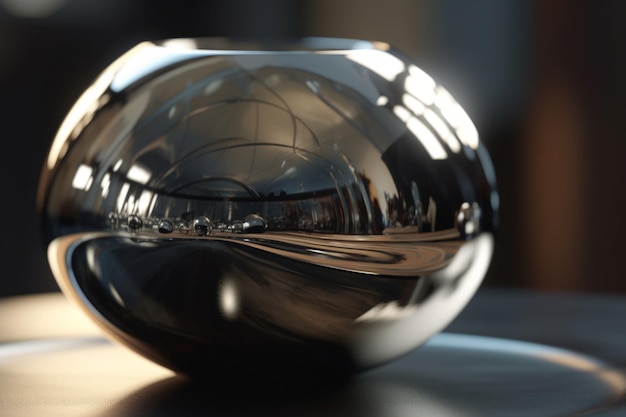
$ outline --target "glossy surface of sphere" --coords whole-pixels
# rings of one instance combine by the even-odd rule
[[[51,269],[64,292],[84,306],[86,311],[110,336],[155,361],[182,373],[250,376],[263,374],[336,375],[367,369],[409,352],[446,326],[464,306],[482,280],[491,258],[498,199],[491,162],[469,117],[444,88],[386,44],[336,39],[304,39],[296,45],[248,45],[213,39],[182,39],[138,45],[108,67],[72,108],[52,144],[42,174],[38,197]]]

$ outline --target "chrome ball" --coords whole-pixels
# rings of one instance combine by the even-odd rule
[[[367,369],[408,353],[444,327],[462,310],[481,282],[490,264],[498,205],[493,166],[470,118],[450,94],[423,71],[385,43],[316,38],[266,47],[217,39],[179,39],[139,44],[110,65],[80,97],[60,127],[44,163],[38,196],[50,266],[62,290],[114,339],[158,363],[182,373],[234,375],[291,374],[332,376]]]

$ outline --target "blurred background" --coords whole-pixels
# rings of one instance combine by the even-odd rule
[[[625,155],[626,87],[625,75],[626,1],[612,0],[600,2],[553,0],[344,0],[232,0],[228,1],[188,0],[180,2],[153,0],[0,0],[0,118],[2,145],[0,156],[2,234],[0,296],[59,291],[47,265],[35,204],[36,189],[45,154],[63,118],[79,95],[110,62],[140,41],[193,36],[293,37],[308,36],[333,36],[385,41],[394,45],[451,92],[472,117],[494,161],[502,202],[501,222],[494,259],[484,285],[553,291],[626,293],[626,275],[623,270],[626,223]]]

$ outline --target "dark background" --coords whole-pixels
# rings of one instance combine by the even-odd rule
[[[181,1],[141,0],[0,0],[0,121],[1,251],[0,296],[59,290],[49,271],[39,233],[35,197],[41,167],[54,134],[74,101],[106,65],[140,41],[189,36],[335,36],[386,41],[399,48],[452,93],[471,115],[494,161],[502,200],[501,222],[494,259],[484,285],[527,288],[549,291],[598,292],[626,292],[626,275],[623,271],[626,224],[625,156],[626,88],[625,30],[626,2],[614,0],[600,2],[555,0],[387,0],[297,1],[283,0]]]

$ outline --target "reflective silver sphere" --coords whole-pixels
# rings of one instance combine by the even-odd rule
[[[492,164],[469,117],[451,95],[418,67],[384,43],[316,38],[278,45],[241,44],[221,39],[181,39],[139,44],[108,67],[77,101],[58,131],[43,167],[38,197],[51,269],[63,291],[77,302],[113,338],[158,363],[182,373],[244,376],[272,374],[337,375],[367,369],[409,352],[443,329],[467,303],[482,280],[491,259],[498,201]]]

